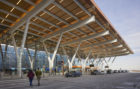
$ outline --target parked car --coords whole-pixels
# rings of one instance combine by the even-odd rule
[[[103,75],[105,73],[98,70],[93,70],[92,72],[91,70],[91,75]]]
[[[121,70],[118,70],[118,73],[121,73]]]
[[[83,74],[79,71],[70,71],[69,73],[68,71],[65,75],[65,77],[79,77]]]
[[[121,70],[121,73],[125,73],[125,70]]]
[[[124,70],[125,74],[126,73],[130,72],[128,70]]]
[[[107,74],[112,74],[112,70],[110,69],[108,69],[107,72]]]
[[[114,70],[113,73],[118,73],[118,70]]]

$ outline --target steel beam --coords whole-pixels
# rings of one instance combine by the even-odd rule
[[[96,21],[95,22],[99,25],[105,30],[107,29],[96,19]],[[114,38],[115,38],[112,34],[111,36]],[[128,50],[130,51],[129,48]],[[121,42],[120,41],[120,43],[121,43]]]
[[[30,0],[23,0],[26,2],[32,5],[33,6],[37,5]]]
[[[64,23],[68,25],[69,23],[66,22],[66,21],[55,15],[46,10],[44,10],[44,12],[51,16]]]
[[[129,52],[125,49],[126,48],[115,51],[106,49],[97,50],[96,52]]]
[[[109,53],[113,54],[118,53],[128,53],[128,51],[119,50],[115,51],[105,51],[99,50],[101,51],[96,51],[96,52]]]
[[[34,29],[36,28],[29,27],[29,29],[34,31],[37,32],[44,34],[44,32],[39,30]],[[0,17],[0,19],[3,19],[8,22],[13,23],[15,23],[13,21],[3,18]],[[34,24],[36,23],[31,23]],[[36,25],[38,25],[37,23]],[[44,28],[45,28],[45,27],[44,26]]]
[[[99,48],[100,52],[102,50],[111,50],[116,48],[120,48],[124,46],[120,45],[115,45],[117,46],[113,46],[104,48]],[[98,50],[97,48],[96,50]],[[93,48],[94,48],[94,47],[93,46]]]
[[[34,33],[30,32],[27,33],[38,37],[44,38],[43,37]],[[24,32],[24,31],[20,29],[16,29],[19,31]]]
[[[75,3],[84,11],[90,16],[91,16],[91,13],[87,10],[86,10],[84,6],[82,6],[80,2],[78,0],[74,0]],[[96,18],[96,21],[95,22],[99,25],[105,30],[107,30]],[[88,28],[90,29],[89,26]],[[112,37],[115,39],[113,36]]]
[[[60,27],[44,19],[38,16],[36,16],[36,18],[44,22],[53,26],[57,28],[61,28]]]
[[[45,34],[45,32],[41,31],[31,27],[29,27],[29,29],[39,33]]]
[[[95,16],[91,16],[93,17],[90,17],[84,20],[80,21],[65,28],[63,28],[53,33],[48,35],[43,39],[40,40],[43,41],[44,41],[48,39],[61,33],[64,33],[78,28],[84,25],[92,22],[95,21]]]
[[[50,30],[50,29],[38,24],[33,22],[30,23],[32,24],[43,29],[43,30],[47,30],[52,32],[52,30]]]
[[[53,2],[53,4],[57,6],[57,7],[61,9],[68,14],[74,18],[74,19],[79,20],[79,19],[67,10],[64,8],[58,3],[57,2]]]
[[[53,0],[44,0],[38,4],[34,9],[27,13],[27,15],[25,16],[17,23],[9,30],[9,33],[13,33],[15,31],[20,27],[29,19],[30,19],[36,15],[42,10],[44,9],[53,2],[55,1]],[[3,1],[4,1],[5,0],[3,0]]]
[[[118,45],[116,46],[109,47],[106,49],[110,49],[119,48],[123,47],[123,45]]]
[[[91,26],[86,25],[87,28],[93,32],[95,33],[97,32],[90,27]],[[95,19],[95,21],[96,21],[96,20]]]
[[[91,13],[86,10],[83,6],[83,4],[82,6],[78,0],[72,0],[83,10],[90,16],[91,16]]]
[[[69,23],[57,16],[53,14],[46,10],[44,10],[44,12],[53,17],[56,19],[57,19],[62,22],[66,24],[67,25],[69,25]],[[71,33],[73,32],[68,32],[71,34],[75,36],[76,36],[78,35]],[[77,30],[82,31],[80,29]],[[52,31],[51,29],[50,31]],[[84,32],[84,34],[85,34],[85,33]],[[66,35],[66,37],[67,37],[67,36]],[[68,36],[68,38],[69,38],[69,37]]]
[[[68,25],[70,23],[68,23],[64,20],[53,14],[46,10],[43,12],[45,12],[50,15],[62,22]],[[66,12],[68,12],[70,16],[74,17],[72,18],[77,18],[77,20],[79,20],[76,16],[72,15],[72,13],[65,9],[61,9],[64,10]],[[92,28],[87,25],[84,25],[93,32],[95,33],[95,32]],[[71,34],[78,37],[77,35],[70,32],[69,33]],[[85,33],[79,29],[77,30],[85,34],[87,33]],[[90,43],[92,42],[87,41]],[[63,8],[62,5],[61,8]]]
[[[118,56],[128,55],[130,53],[118,53],[114,54],[106,54],[107,57]],[[102,55],[101,54],[101,56],[102,56]]]
[[[11,26],[4,24],[0,24],[1,25],[6,27],[11,28]]]
[[[84,11],[90,16],[92,15],[83,5],[78,1],[80,0],[74,0],[75,3]],[[90,27],[91,26],[86,25],[87,28],[93,32],[96,33],[96,31]],[[104,37],[101,38],[106,39]],[[96,38],[95,40],[97,41]],[[106,30],[106,29],[105,28],[105,30]]]
[[[80,48],[84,49],[83,48],[91,47],[96,45],[100,46],[98,45],[102,45],[112,43],[117,42],[117,39],[113,39],[115,40],[111,40],[99,43],[88,45]]]
[[[65,43],[62,45],[67,45],[72,44],[78,42],[84,41],[90,39],[99,37],[109,34],[109,31],[104,31],[102,32],[88,36],[86,36],[86,37],[75,40],[74,40],[70,42]]]
[[[2,9],[0,9],[0,12],[11,15],[12,16],[16,18],[20,18],[20,17],[14,14]]]
[[[16,8],[18,10],[26,13],[27,11],[23,9],[18,6],[15,5],[11,3],[6,0],[0,0],[0,2],[1,2],[9,6]]]
[[[14,22],[10,20],[5,18],[0,17],[0,19],[4,20],[10,23],[12,23]]]

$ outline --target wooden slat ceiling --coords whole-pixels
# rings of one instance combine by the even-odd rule
[[[100,10],[96,4],[93,0],[54,0],[54,2],[49,5],[43,10],[41,11],[35,16],[31,19],[28,33],[27,42],[30,48],[34,47],[32,45],[37,41],[40,46],[40,50],[43,50],[42,43],[40,43],[40,39],[42,39],[49,34],[55,33],[57,31],[67,27],[78,22],[86,19],[90,17],[91,17],[88,13],[95,16],[96,21],[90,23],[82,26],[78,28],[64,33],[62,38],[61,45],[71,42],[78,39],[93,35],[93,34],[97,34],[106,30],[108,30],[109,34],[102,36],[94,38],[87,39],[86,41],[82,41],[82,43],[80,47],[83,53],[88,53],[88,50],[92,48],[93,50],[93,55],[119,56],[124,55],[132,54],[133,53],[131,50],[116,31],[109,21],[107,19]],[[9,29],[17,23],[32,10],[43,0],[1,0],[0,3],[0,26],[2,30],[0,32],[1,32],[0,37],[10,30]],[[46,40],[47,47],[50,48],[54,49],[58,40],[60,35],[58,34]],[[25,23],[24,25],[18,28],[15,32],[15,36],[17,41],[17,45],[20,46],[23,33],[25,27]],[[66,48],[68,52],[73,52],[76,47],[78,46],[78,42],[74,42],[76,43],[66,45]],[[108,43],[99,45],[101,43],[103,43],[107,41],[113,40],[117,38],[117,42]],[[122,47],[117,48],[118,45],[122,45]],[[61,52],[61,48],[57,52]],[[125,51],[121,51],[122,49],[126,49]],[[74,1],[78,1],[79,4],[78,4]],[[80,4],[83,8],[82,8],[78,5]],[[7,29],[2,29],[5,27]],[[73,49],[73,51],[70,50]]]

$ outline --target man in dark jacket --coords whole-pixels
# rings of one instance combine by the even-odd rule
[[[30,86],[32,86],[32,82],[34,77],[34,74],[32,70],[28,70],[30,71],[28,72],[27,76],[29,79]]]

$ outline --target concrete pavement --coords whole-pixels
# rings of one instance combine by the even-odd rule
[[[41,86],[37,86],[37,80],[35,79],[33,83],[33,87],[30,87],[28,81],[28,79],[24,79],[8,80],[1,80],[0,83],[0,89],[140,89],[140,73],[119,73],[117,74],[100,75],[83,75],[82,77],[70,78],[66,78],[62,76],[52,76],[45,78],[44,77],[41,81]]]

